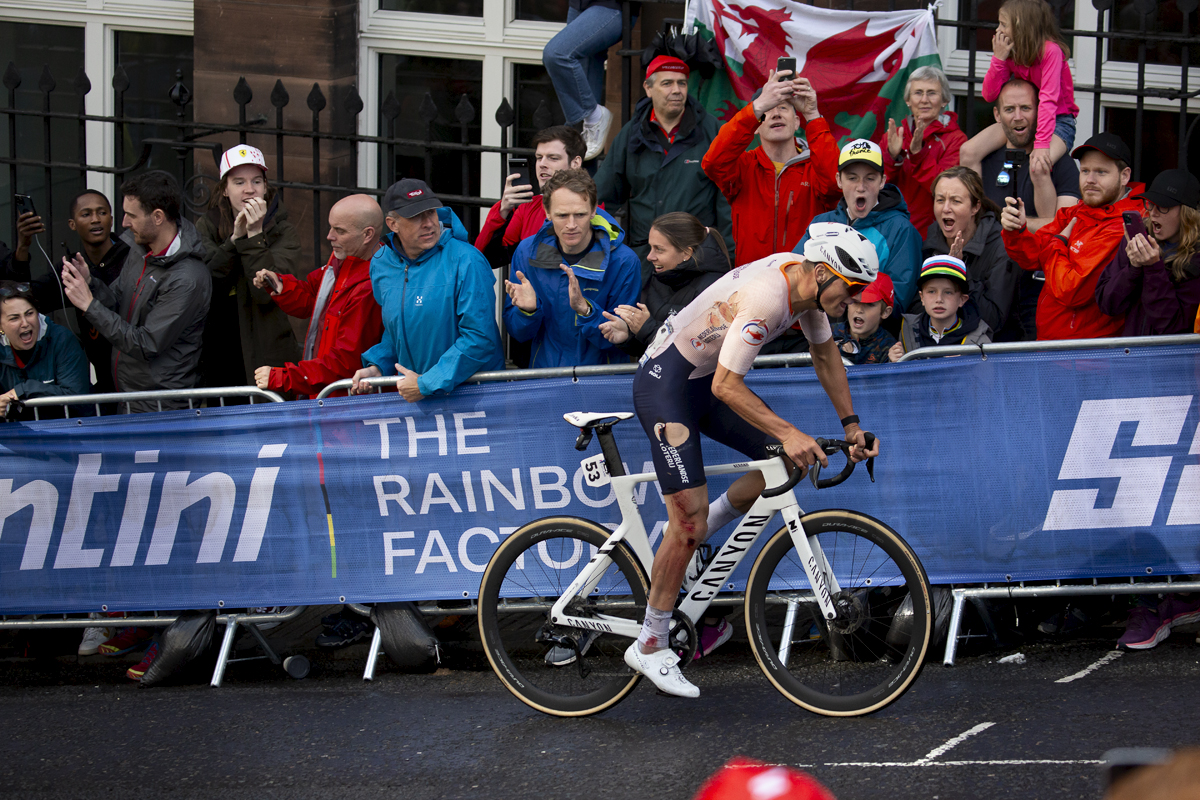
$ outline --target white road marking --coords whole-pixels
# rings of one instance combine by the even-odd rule
[[[1008,760],[973,760],[951,761],[883,762],[853,762],[827,763],[820,765],[827,767],[897,767],[910,768],[980,766],[1012,766],[1035,765],[1090,765],[1103,764],[1103,760],[1090,760],[1010,759]]]
[[[1056,680],[1055,683],[1069,683],[1082,678],[1095,671],[1101,667],[1115,660],[1124,654],[1120,651],[1112,651],[1081,671]]]
[[[962,733],[950,739],[938,747],[932,750],[925,756],[916,762],[918,764],[925,762],[929,762],[939,757],[967,739],[978,734],[991,727],[996,723],[990,722],[981,723]]]

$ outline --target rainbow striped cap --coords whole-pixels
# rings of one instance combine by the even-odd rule
[[[962,260],[948,255],[934,255],[923,262],[917,282],[918,288],[922,286],[926,280],[936,277],[945,277],[954,280],[963,292],[968,291],[968,281],[966,265]]]

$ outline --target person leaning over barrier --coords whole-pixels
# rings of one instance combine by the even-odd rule
[[[547,368],[602,364],[628,360],[602,333],[603,313],[623,305],[632,306],[637,304],[641,273],[639,257],[623,243],[625,234],[608,213],[597,209],[595,184],[585,170],[560,170],[546,182],[544,200],[549,219],[539,232],[519,244],[512,261],[512,280],[505,281],[504,326],[515,340],[532,342],[530,367]]]
[[[1038,340],[1081,339],[1118,336],[1124,327],[1124,316],[1108,316],[1097,306],[1095,298],[1097,279],[1124,241],[1123,211],[1142,211],[1142,202],[1131,197],[1144,189],[1144,184],[1130,184],[1130,151],[1123,141],[1112,132],[1102,132],[1073,150],[1071,156],[1079,161],[1082,203],[1059,210],[1054,221],[1034,233],[1027,230],[1024,200],[1008,198],[1001,216],[1005,246],[1010,256],[1024,271],[1045,270],[1045,284],[1038,301],[1037,322]]]
[[[398,391],[405,400],[413,403],[433,394],[447,394],[477,371],[503,369],[503,353],[495,317],[494,274],[481,253],[468,243],[466,230],[453,211],[445,207],[422,180],[404,179],[390,186],[384,196],[383,208],[389,233],[372,259],[370,274],[375,297],[382,309],[384,331],[380,342],[361,355],[363,367],[353,374],[352,396],[372,391],[365,378],[400,374]]]
[[[1200,181],[1186,170],[1174,169],[1160,173],[1145,192],[1133,199],[1143,199],[1146,205],[1145,220],[1146,234],[1138,234],[1117,247],[1116,255],[1098,278],[1095,301],[1102,312],[1115,316],[1125,315],[1124,337],[1188,333],[1200,307],[1200,210]]]
[[[328,239],[333,250],[327,264],[304,279],[263,269],[254,277],[254,287],[269,293],[276,303],[291,316],[310,320],[300,361],[277,367],[266,365],[257,367],[254,373],[255,383],[260,388],[312,396],[357,368],[366,349],[379,341],[383,334],[381,310],[373,295],[370,279],[371,258],[377,250],[384,225],[384,215],[378,203],[369,195],[357,194],[338,201],[330,210]]]
[[[73,333],[40,314],[29,284],[2,280],[0,284],[0,398],[0,419],[7,416],[13,403],[39,397],[83,395],[89,391],[87,358]],[[33,419],[32,410],[23,413],[22,418]]]
[[[82,256],[63,260],[63,279],[68,300],[83,312],[88,321],[113,345],[112,370],[117,391],[188,389],[196,387],[205,316],[209,307],[212,282],[204,259],[205,251],[195,227],[180,215],[181,199],[177,182],[166,172],[150,171],[123,183],[123,227],[130,229],[122,236],[131,246],[120,276],[110,287],[91,274]],[[130,412],[157,411],[159,400],[130,404]],[[162,401],[162,408],[187,408],[187,400]]]
[[[719,130],[701,161],[705,173],[719,188],[731,207],[738,265],[749,263],[777,252],[787,251],[800,240],[815,215],[833,209],[839,194],[836,180],[839,149],[826,121],[819,113],[816,93],[809,81],[786,72],[781,80],[773,70],[756,96]],[[795,139],[802,121],[806,131],[803,145]],[[762,145],[747,151],[756,134]]]
[[[269,270],[277,274],[304,274],[300,266],[301,246],[297,232],[288,219],[279,194],[268,182],[265,158],[259,149],[243,144],[227,150],[220,159],[220,183],[205,214],[195,223],[206,251],[205,260],[212,274],[213,294],[206,324],[201,366],[203,384],[209,387],[253,384],[255,367],[264,364],[277,367],[300,358],[300,349],[287,314],[271,298],[268,292],[255,286],[254,279],[259,270]]]
[[[85,319],[83,314],[66,302],[58,277],[48,272],[37,279],[31,279],[31,261],[29,247],[35,234],[43,230],[40,217],[22,214],[18,226],[18,246],[11,260],[0,272],[0,278],[29,283],[39,311],[49,313],[67,306],[75,317],[79,340],[90,363],[94,366],[96,378],[95,392],[106,393],[115,391],[110,367],[112,349],[108,341]],[[77,234],[81,247],[81,253],[91,273],[110,286],[118,278],[128,253],[129,244],[112,236],[113,219],[111,206],[106,196],[95,190],[88,189],[77,194],[69,202],[68,227]]]

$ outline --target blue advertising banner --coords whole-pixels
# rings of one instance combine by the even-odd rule
[[[0,425],[0,613],[236,607],[475,597],[487,561],[502,537],[540,516],[577,515],[614,527],[620,518],[610,488],[592,489],[583,481],[582,454],[573,449],[576,430],[561,419],[564,411],[631,411],[630,375],[463,386],[449,397],[407,404],[397,394],[91,419]],[[798,497],[806,509],[850,507],[885,520],[913,544],[935,583],[1200,573],[1200,347],[1190,346],[950,358],[850,370],[856,411],[883,442],[873,485],[862,470],[844,485],[818,493],[802,482]],[[811,369],[753,371],[747,381],[776,411],[812,435],[840,435],[838,420]],[[616,438],[628,471],[651,471],[649,444],[635,419],[617,426]],[[654,545],[667,517],[656,483],[646,483],[636,495]],[[732,452],[708,442],[708,463],[741,460]],[[731,580],[740,589],[751,562],[748,558]],[[714,494],[729,481],[712,481]]]

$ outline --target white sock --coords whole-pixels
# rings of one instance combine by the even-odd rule
[[[600,123],[602,116],[602,105],[597,104],[587,116],[583,120],[585,124],[594,125]]]
[[[723,493],[717,500],[710,504],[707,520],[708,537],[711,537],[741,514],[729,501],[727,493]]]
[[[646,611],[646,616],[639,636],[637,641],[648,648],[660,648],[666,646],[669,633],[669,624],[673,612],[669,610],[661,610],[648,605]]]

